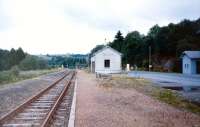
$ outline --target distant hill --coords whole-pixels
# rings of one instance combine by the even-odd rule
[[[37,56],[46,60],[48,60],[49,65],[54,67],[56,66],[60,66],[64,65],[62,66],[70,68],[75,68],[77,66],[82,67],[86,67],[88,64],[88,55],[86,54],[57,54],[53,55],[55,54],[51,55],[47,54],[48,55],[39,55]]]

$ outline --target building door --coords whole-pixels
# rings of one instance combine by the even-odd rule
[[[92,73],[95,73],[95,61],[92,61]]]

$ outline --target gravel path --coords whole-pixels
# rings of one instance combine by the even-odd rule
[[[98,81],[96,80],[94,75],[89,74],[79,71],[78,74],[77,100],[76,115],[76,119],[75,123],[76,127],[200,127],[200,117],[194,114],[176,109],[166,104],[160,102],[134,90],[135,89],[127,90],[129,89],[112,88],[108,88],[98,85]]]
[[[63,73],[61,72],[55,72],[57,73],[53,73],[42,76],[35,78],[26,80],[12,84],[6,85],[0,87],[0,117],[1,117],[12,109],[14,108],[25,101],[27,99],[32,96],[36,93],[52,84],[55,81],[59,78],[60,78],[64,75],[60,75]]]

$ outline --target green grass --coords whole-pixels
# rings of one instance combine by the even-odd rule
[[[167,103],[174,106],[175,107],[182,109],[185,109],[192,112],[197,114],[200,115],[200,107],[197,105],[191,102],[186,100],[182,97],[175,91],[164,89],[160,89],[159,92],[153,92],[152,95],[153,97],[157,98],[157,99]]]
[[[103,83],[101,80],[101,85],[103,85],[105,87],[115,87],[128,89],[132,88],[146,95],[150,96],[155,99],[159,100],[175,107],[183,110],[187,110],[197,114],[200,115],[200,106],[199,106],[184,99],[177,91],[166,89],[160,87],[156,87],[153,83],[147,80],[140,78],[131,78],[124,76],[115,76],[108,80],[103,81]]]
[[[58,71],[58,69],[50,69],[46,70],[38,70],[24,71],[20,71],[18,75],[12,74],[14,73],[10,70],[11,71],[1,71],[0,74],[0,85],[9,84],[7,83],[12,83],[23,80],[32,78],[42,75]]]

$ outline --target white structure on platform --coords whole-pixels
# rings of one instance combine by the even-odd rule
[[[121,58],[122,54],[119,52],[108,46],[105,46],[104,48],[96,52],[91,59],[91,72],[96,73],[101,73],[105,74],[114,73],[120,73],[121,71]]]
[[[198,67],[199,69],[197,62],[198,61],[200,60],[200,51],[184,51],[181,56],[182,58],[182,72],[185,74],[196,74],[197,72]]]

